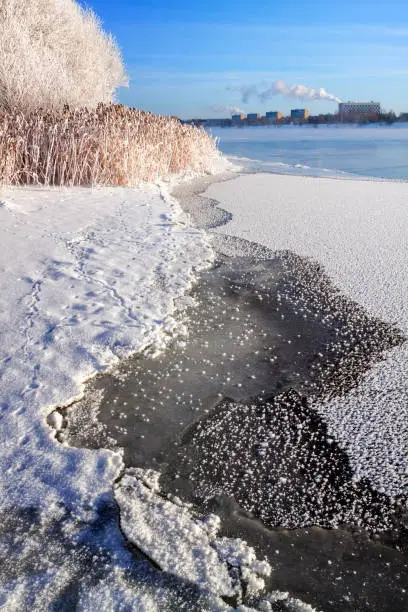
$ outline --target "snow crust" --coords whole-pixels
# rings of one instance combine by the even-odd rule
[[[176,202],[171,198],[165,184],[145,186],[138,189],[14,189],[2,192],[0,212],[1,243],[0,264],[2,283],[0,298],[1,429],[0,433],[1,497],[3,505],[32,505],[46,507],[57,501],[72,506],[106,490],[122,465],[120,454],[63,448],[55,444],[52,431],[45,423],[45,417],[55,405],[65,404],[80,396],[83,382],[92,375],[125,355],[153,344],[160,348],[175,323],[168,315],[174,310],[174,299],[183,294],[193,280],[193,270],[210,264],[212,253],[202,232],[189,227]]]
[[[359,181],[260,174],[240,176],[232,181],[211,185],[204,196],[217,200],[234,217],[230,223],[216,231],[260,243],[274,250],[290,250],[302,256],[309,257],[322,264],[336,286],[347,296],[361,305],[373,316],[397,325],[408,337],[408,206],[408,183]],[[367,476],[375,487],[393,496],[408,490],[408,470],[404,459],[408,454],[407,420],[408,416],[408,343],[404,344],[384,355],[384,360],[373,367],[358,388],[345,397],[315,406],[328,424],[330,432],[348,453],[357,477]]]
[[[265,579],[270,576],[272,569],[268,562],[258,560],[254,550],[241,539],[220,537],[218,533],[221,525],[220,517],[213,515],[202,516],[195,513],[193,507],[175,498],[165,497],[160,490],[160,474],[151,470],[129,468],[115,487],[115,498],[121,510],[121,527],[129,541],[145,552],[161,569],[199,587],[202,594],[208,598],[202,609],[215,611],[220,610],[263,611],[284,610],[296,612],[313,612],[314,608],[291,596],[286,592],[274,591],[270,594],[264,595]],[[226,605],[226,597],[236,602],[235,606]]]
[[[121,510],[121,526],[128,540],[138,546],[163,570],[199,586],[201,590],[218,596],[242,598],[242,589],[245,584],[245,594],[254,595],[262,591],[265,585],[263,577],[269,576],[271,572],[270,564],[257,560],[253,549],[240,539],[221,538],[217,537],[221,521],[216,515],[203,516],[195,516],[191,507],[174,499],[170,500],[161,496],[157,477],[152,476],[151,470],[144,479],[144,471],[140,469],[132,469],[127,472],[115,488],[115,496]]]

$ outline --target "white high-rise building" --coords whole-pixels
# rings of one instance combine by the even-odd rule
[[[339,104],[339,115],[342,116],[352,115],[357,116],[365,116],[373,114],[381,114],[381,104],[378,102],[343,102]]]

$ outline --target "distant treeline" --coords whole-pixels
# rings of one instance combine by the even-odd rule
[[[357,124],[362,125],[376,123],[381,123],[390,125],[396,122],[408,122],[408,113],[402,113],[398,115],[392,111],[385,113],[374,113],[363,115],[353,115],[341,116],[338,114],[322,114],[308,117],[307,119],[293,119],[289,116],[278,119],[271,119],[264,117],[249,119],[235,120],[227,118],[223,119],[194,119],[182,122],[184,123],[212,127],[233,127],[256,126],[277,125],[277,126],[294,124],[303,125],[325,125],[342,123],[347,124]]]

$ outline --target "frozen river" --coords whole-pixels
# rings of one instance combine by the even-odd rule
[[[390,126],[301,126],[226,128],[211,128],[212,134],[219,138],[219,147],[226,155],[241,159],[246,158],[244,162],[251,169],[256,168],[279,173],[321,175],[346,173],[356,176],[364,176],[400,180],[408,180],[408,124],[401,123]]]

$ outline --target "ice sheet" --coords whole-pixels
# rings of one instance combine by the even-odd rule
[[[395,324],[408,336],[408,183],[375,182],[257,174],[241,176],[231,181],[212,185],[204,195],[219,202],[221,207],[232,214],[232,222],[216,231],[258,242],[274,250],[290,250],[321,263],[334,283],[346,296],[359,303],[373,316]],[[375,487],[392,495],[408,491],[408,476],[405,458],[408,453],[407,419],[408,415],[408,347],[406,343],[386,354],[384,361],[372,368],[359,388],[346,396],[317,407],[333,435],[349,455],[357,477],[368,476]]]

